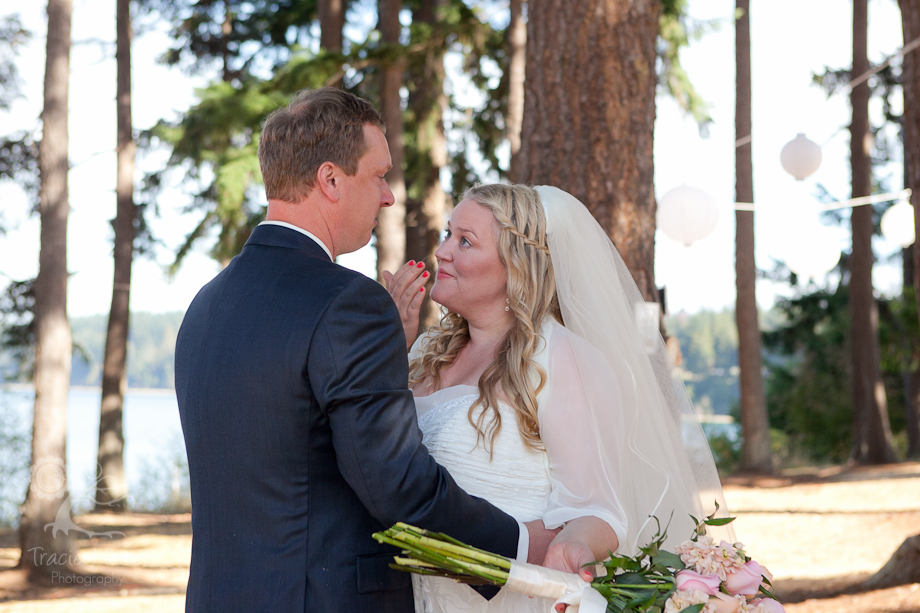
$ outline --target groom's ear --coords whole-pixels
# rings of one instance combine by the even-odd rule
[[[340,186],[341,188],[341,169],[334,163],[327,161],[320,165],[317,171],[316,180],[316,184],[322,191],[327,199],[333,202],[338,202],[341,197]]]

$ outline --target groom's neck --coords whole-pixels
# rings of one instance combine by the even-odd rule
[[[269,199],[266,215],[266,221],[278,221],[285,222],[303,229],[312,234],[322,241],[332,253],[333,259],[338,255],[332,230],[323,213],[323,209],[318,202],[312,202],[309,196],[305,199],[295,203],[286,202],[281,200]],[[319,190],[313,190],[312,195]]]

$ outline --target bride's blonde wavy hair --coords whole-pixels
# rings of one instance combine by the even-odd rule
[[[526,185],[475,185],[465,193],[462,200],[472,200],[491,211],[499,231],[497,242],[500,261],[508,273],[507,294],[510,310],[514,316],[514,324],[501,343],[494,361],[485,369],[478,382],[479,396],[469,409],[468,419],[477,432],[477,444],[482,440],[491,455],[494,440],[502,428],[501,417],[497,407],[497,394],[500,389],[516,413],[518,427],[525,444],[532,449],[542,448],[537,415],[537,396],[546,381],[546,374],[533,358],[540,346],[539,328],[547,315],[552,315],[561,322],[553,272],[546,236],[546,218],[537,191]],[[440,371],[452,363],[470,338],[468,321],[456,313],[445,309],[440,322],[429,330],[421,348],[421,354],[410,362],[410,386],[430,379],[436,387],[440,385]],[[483,410],[476,416],[476,409],[481,406]]]

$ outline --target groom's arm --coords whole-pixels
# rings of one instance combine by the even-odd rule
[[[407,390],[408,372],[404,336],[396,306],[384,289],[370,279],[356,278],[334,300],[323,315],[312,340],[307,365],[308,381],[321,410],[328,416],[340,472],[371,514],[386,526],[402,521],[432,530],[445,532],[469,544],[510,557],[516,557],[522,541],[529,541],[527,534],[519,534],[519,523],[486,501],[467,495],[432,458],[422,443],[411,393]]]

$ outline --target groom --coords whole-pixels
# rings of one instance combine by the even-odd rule
[[[388,568],[395,550],[375,543],[370,534],[401,521],[447,533],[467,543],[511,557],[527,557],[539,563],[552,536],[539,521],[524,526],[486,502],[467,495],[429,455],[422,443],[407,379],[406,343],[397,310],[388,293],[374,281],[334,264],[335,256],[356,250],[369,242],[379,209],[394,202],[384,177],[391,163],[380,116],[368,102],[335,88],[301,92],[288,107],[274,111],[265,121],[259,145],[259,159],[268,199],[267,219],[254,230],[241,254],[198,293],[188,310],[179,333],[176,350],[176,388],[191,477],[193,542],[186,611],[411,612],[413,605],[410,576]]]

